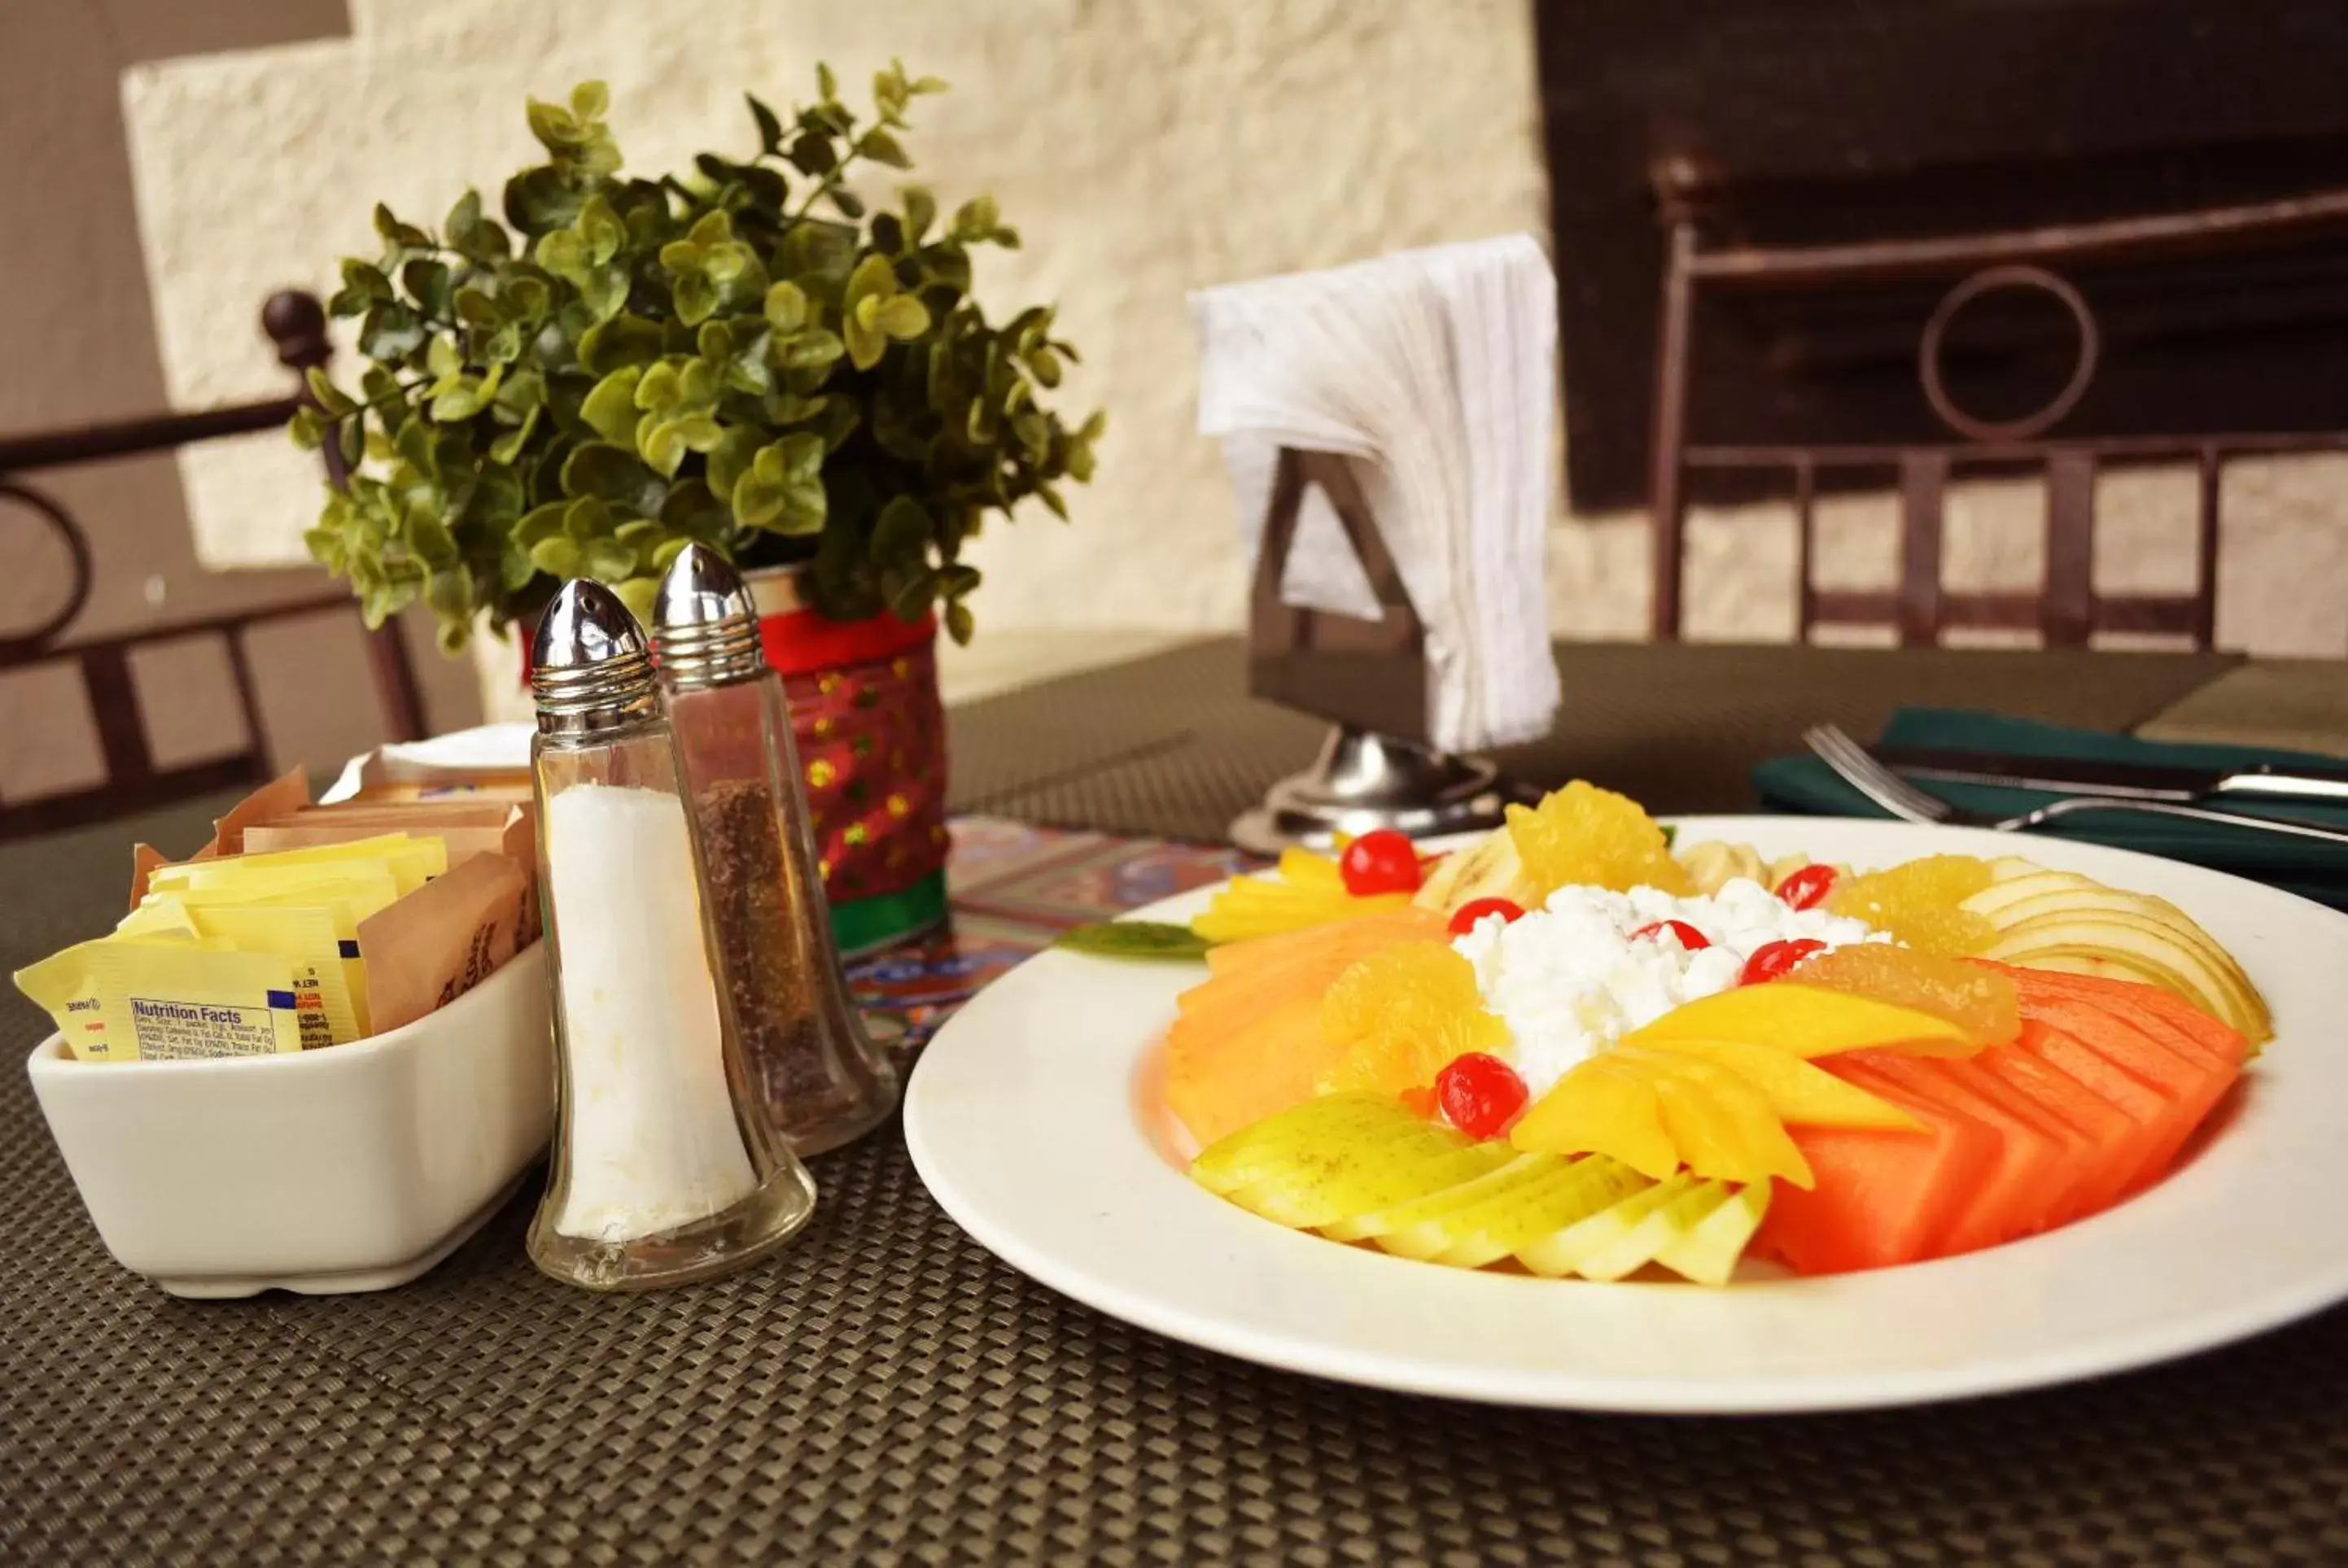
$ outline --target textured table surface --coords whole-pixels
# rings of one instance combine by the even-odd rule
[[[729,1280],[643,1298],[595,1299],[535,1276],[521,1255],[527,1196],[424,1280],[382,1296],[181,1304],[123,1274],[103,1255],[15,1069],[0,1091],[0,1563],[317,1562],[842,1563],[1010,1561],[1689,1564],[2348,1564],[2348,1314],[2337,1312],[2232,1349],[2095,1384],[1952,1407],[1840,1417],[1679,1421],[1516,1412],[1355,1390],[1233,1362],[1127,1327],[1034,1286],[963,1235],[922,1191],[892,1129],[815,1163],[826,1197],[819,1221],[783,1259]],[[1806,715],[1867,726],[1897,701],[1968,701],[2080,722],[2133,724],[2211,677],[2218,663],[1849,655],[1816,659],[1678,650],[1586,663],[1556,758],[1673,806],[1739,806],[1744,764]],[[1213,644],[962,710],[955,717],[960,807],[1200,835],[1311,750],[1314,726],[1238,700],[1235,651]],[[0,959],[14,964],[104,926],[119,905],[125,845],[136,831],[177,849],[202,836],[203,804],[140,825],[0,847]],[[0,1045],[18,1060],[45,1028],[14,996],[0,1003]]]

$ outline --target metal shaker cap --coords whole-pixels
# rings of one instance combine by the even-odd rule
[[[651,632],[663,682],[673,691],[694,691],[762,677],[767,669],[759,636],[757,609],[743,576],[714,550],[699,543],[689,543],[675,558],[663,579],[656,597]]]
[[[533,643],[531,677],[540,732],[551,735],[590,735],[621,728],[652,716],[656,710],[653,668],[644,632],[623,603],[605,586],[585,579],[565,581],[541,617]]]

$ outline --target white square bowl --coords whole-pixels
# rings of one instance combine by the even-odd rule
[[[32,1052],[27,1071],[46,1119],[103,1243],[118,1262],[178,1296],[245,1296],[271,1287],[320,1294],[384,1289],[408,1282],[438,1263],[495,1213],[550,1142],[556,1093],[544,943],[536,944],[446,1007],[383,1035],[301,1055],[97,1063],[73,1061],[54,1034]]]

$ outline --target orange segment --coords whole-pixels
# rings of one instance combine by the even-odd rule
[[[1855,918],[1890,934],[1908,947],[1923,952],[1960,958],[1982,951],[1996,940],[1997,931],[1987,917],[1961,907],[1964,901],[1990,886],[1993,878],[1989,864],[1976,857],[1950,855],[1928,856],[1841,883],[1829,896],[1826,907],[1833,913]]]
[[[1800,983],[1870,998],[1946,1019],[1979,1044],[1993,1045],[2011,1042],[2020,1031],[2021,1013],[2014,982],[2003,973],[1979,963],[1930,954],[1881,942],[1858,943],[1815,956],[1802,963],[1788,978]]]
[[[1323,1093],[1361,1089],[1395,1094],[1427,1084],[1454,1058],[1470,1051],[1505,1053],[1509,1038],[1505,1025],[1483,1007],[1472,964],[1446,945],[1414,941],[1375,953],[1347,968],[1329,988],[1320,1008],[1320,1030],[1335,1055],[1318,1081]]]
[[[1543,896],[1569,885],[1592,885],[1617,891],[1647,885],[1681,897],[1694,893],[1693,879],[1673,856],[1665,835],[1640,805],[1626,797],[1578,780],[1547,796],[1534,808],[1512,805],[1507,810],[1508,830],[1528,875]]]

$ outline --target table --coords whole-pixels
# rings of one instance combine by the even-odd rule
[[[1519,1412],[1355,1390],[1232,1362],[1126,1327],[1033,1286],[971,1243],[928,1200],[891,1132],[814,1163],[827,1199],[820,1221],[782,1261],[727,1280],[645,1298],[596,1299],[535,1276],[521,1254],[527,1196],[424,1280],[383,1296],[181,1304],[116,1270],[78,1208],[19,1072],[0,1077],[0,1559],[28,1563],[353,1561],[927,1563],[985,1561],[1712,1564],[2348,1563],[2348,1311],[2180,1364],[2075,1388],[1934,1409],[1705,1422]],[[1746,804],[1742,769],[1818,716],[1864,730],[1898,701],[1961,702],[2116,727],[2149,719],[2231,667],[2229,660],[1716,649],[1562,650],[1572,705],[1556,739],[1510,761],[1535,778],[1580,770],[1676,809]],[[1237,647],[1213,642],[978,703],[953,715],[958,809],[1207,837],[1275,774],[1309,756],[1318,726],[1240,698]],[[0,954],[12,965],[104,924],[118,907],[128,825],[0,849]],[[46,1026],[13,995],[0,1008],[0,1043],[19,1057]],[[136,825],[173,848],[202,837],[202,805]]]

